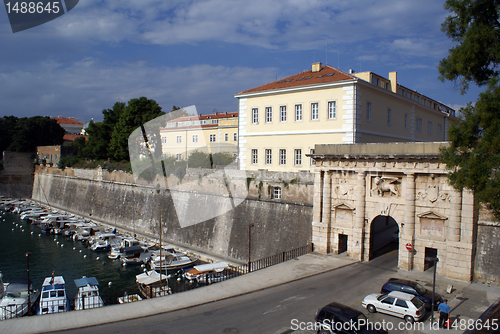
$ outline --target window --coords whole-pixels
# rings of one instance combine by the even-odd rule
[[[257,164],[258,162],[258,150],[256,149],[252,149],[251,152],[251,163],[253,164]]]
[[[192,141],[193,143],[197,143],[198,141],[198,135],[192,135]]]
[[[211,141],[209,142],[216,142],[216,134],[210,134],[209,140]]]
[[[166,144],[167,142],[167,137],[166,136],[162,136],[161,139],[162,144]]]
[[[237,132],[233,133],[233,141],[237,141],[238,139],[237,133],[235,133]]]
[[[420,102],[419,101],[419,96],[418,95],[414,95],[414,101]]]
[[[254,124],[258,124],[258,108],[253,108],[252,111],[252,123]]]
[[[394,303],[395,298],[393,297],[388,296],[388,297],[382,300],[381,302],[385,304],[393,305]]]
[[[176,143],[181,143],[182,141],[182,137],[181,136],[177,136],[176,139]]]
[[[301,165],[302,163],[302,150],[300,149],[295,149],[294,152],[294,164],[297,165]]]
[[[408,308],[408,306],[405,300],[397,299],[395,305],[400,307],[407,308]]]
[[[329,102],[328,103],[328,118],[331,119],[335,119],[336,117],[336,101],[331,101]]]
[[[310,166],[314,166],[315,164],[315,160],[312,158],[310,158]],[[314,149],[310,149],[310,154],[314,154],[315,150],[314,152]]]
[[[286,116],[287,118],[286,111],[286,106],[280,106],[280,121],[282,122],[286,122]]]
[[[432,122],[430,121],[428,121],[428,127],[427,131],[430,136],[432,133]]]
[[[177,155],[176,153],[176,161],[178,161],[182,160],[182,154],[178,153]]]
[[[404,128],[407,129],[408,127],[408,114],[406,113],[404,117]]]
[[[390,126],[391,126],[391,119],[392,115],[391,115],[392,113],[391,108],[388,108],[387,113],[387,125]]]
[[[442,136],[442,126],[443,125],[439,124],[437,126],[437,136],[440,137]]]
[[[225,140],[227,143],[229,136],[228,138],[228,133],[225,133]]]
[[[312,103],[311,106],[311,120],[318,120],[319,118],[319,114],[318,103]]]
[[[421,132],[422,128],[422,120],[421,118],[417,118],[416,121],[416,130],[417,132]]]
[[[272,164],[272,150],[270,149],[265,149],[265,164],[268,165]]]
[[[266,116],[266,121],[267,123],[271,123],[272,121],[272,107],[267,107],[265,108]]]
[[[286,149],[280,149],[279,152],[279,164],[281,165],[285,165],[286,163]]]
[[[302,121],[302,105],[300,104],[296,105],[295,106],[295,121]]]
[[[281,187],[273,187],[272,196],[273,199],[281,199]]]
[[[371,102],[367,102],[366,113],[366,119],[367,121],[371,121]]]

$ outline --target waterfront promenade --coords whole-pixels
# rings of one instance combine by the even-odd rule
[[[121,305],[113,305],[95,309],[40,316],[25,317],[0,322],[0,334],[23,333],[45,333],[108,323],[149,316],[186,308],[252,292],[275,286],[346,266],[354,265],[355,262],[342,255],[323,255],[311,253],[301,257],[219,283],[193,290],[158,298]],[[461,319],[476,319],[492,304],[500,298],[500,287],[477,283],[469,283],[452,280],[439,276],[437,288],[441,291],[445,291],[448,284],[453,284],[454,290],[448,297],[453,316],[459,313]],[[424,272],[413,272],[399,271],[398,276],[426,282],[432,281],[432,273]],[[430,330],[423,333],[460,333],[464,331]]]

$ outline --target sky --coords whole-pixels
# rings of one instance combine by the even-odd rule
[[[237,93],[310,69],[313,62],[321,62],[343,70],[370,71],[387,78],[390,71],[398,71],[398,83],[456,109],[476,100],[480,89],[474,86],[462,96],[453,83],[439,81],[437,66],[455,44],[441,31],[441,24],[450,13],[443,8],[444,0],[328,0],[80,0],[77,6],[57,19],[27,30],[13,33],[8,19],[6,7],[0,9],[0,116],[30,117],[35,115],[74,117],[85,123],[91,120],[102,121],[102,109],[111,109],[116,102],[124,102],[143,96],[155,100],[167,113],[173,106],[184,107],[195,105],[199,114],[238,111]]]

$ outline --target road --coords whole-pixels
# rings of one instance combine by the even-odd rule
[[[271,333],[281,327],[306,327],[312,324],[317,309],[333,301],[340,302],[368,313],[360,304],[365,295],[379,291],[383,283],[389,278],[397,275],[397,251],[393,251],[368,262],[355,264],[311,277],[253,293],[186,309],[154,316],[122,322],[71,330],[62,332],[67,334],[122,333],[181,334],[185,333],[260,334]],[[373,321],[390,321],[396,324],[402,322],[397,318],[376,313],[368,316]]]

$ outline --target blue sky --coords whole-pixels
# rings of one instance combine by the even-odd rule
[[[398,71],[398,83],[457,109],[476,99],[479,89],[473,86],[466,95],[461,95],[451,82],[442,83],[438,79],[437,65],[454,44],[440,30],[441,24],[449,13],[443,7],[444,1],[428,0],[377,0],[282,0],[278,1],[260,0],[80,0],[79,4],[67,14],[40,26],[12,34],[6,10],[0,7],[0,116],[13,115],[20,117],[39,115],[74,117],[85,123],[92,118],[102,121],[102,110],[110,108],[118,101],[126,102],[133,98],[144,96],[156,100],[164,111],[170,111],[173,105],[182,106],[196,105],[198,113],[205,114],[215,110],[232,112],[238,110],[237,93],[309,69],[312,62],[323,62],[342,70],[371,71],[387,78],[390,71]]]

